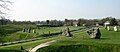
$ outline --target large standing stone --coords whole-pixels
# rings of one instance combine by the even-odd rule
[[[33,33],[36,33],[36,30],[33,29]]]
[[[114,31],[118,31],[118,29],[116,25],[114,28]]]
[[[62,35],[69,36],[67,37],[72,37],[72,33],[71,35],[69,28],[67,26],[63,31]]]
[[[88,35],[89,33],[90,38],[99,39],[100,39],[101,35],[99,28],[93,28],[87,31]]]
[[[110,27],[108,26],[107,25],[107,30],[110,31]]]

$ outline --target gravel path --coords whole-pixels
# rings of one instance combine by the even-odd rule
[[[46,42],[39,45],[38,45],[30,50],[30,52],[35,52],[40,48],[48,46],[52,43],[56,41],[55,40],[51,40],[53,41]]]

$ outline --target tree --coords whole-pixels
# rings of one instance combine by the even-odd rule
[[[100,21],[103,25],[106,21],[109,21],[111,26],[118,25],[118,22],[115,18],[111,17],[106,17],[108,18],[104,18]]]
[[[58,20],[60,21],[55,20],[51,20],[49,23],[50,25],[55,26],[60,26],[64,25],[62,21]]]
[[[97,20],[93,19],[95,20],[87,19],[78,19],[78,25],[81,25],[86,24],[87,26],[91,26],[96,24],[97,22]]]
[[[48,20],[46,20],[47,25],[48,25],[50,21]]]
[[[66,26],[72,26],[73,24],[73,20],[71,20],[65,19],[65,22],[64,22]]]
[[[8,14],[7,13],[6,11],[11,10],[9,8],[10,4],[11,6],[12,4],[13,3],[8,0],[0,0],[0,18],[3,17],[4,17]]]
[[[118,24],[120,27],[120,19],[118,19]]]
[[[116,19],[114,18],[113,17],[110,21],[110,23],[112,26],[117,25],[118,25],[118,23]]]
[[[1,17],[0,21],[0,25],[4,25],[9,23],[12,22],[8,19]]]

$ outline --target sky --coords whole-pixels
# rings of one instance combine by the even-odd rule
[[[120,18],[120,0],[10,0],[15,3],[12,4],[12,7],[10,13],[11,17],[10,18],[11,20],[24,21],[39,21],[48,20],[52,20],[56,19],[57,20],[72,19],[77,19],[81,18],[90,19],[99,19],[111,16],[116,18]]]

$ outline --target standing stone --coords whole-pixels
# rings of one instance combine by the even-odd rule
[[[36,33],[36,30],[33,29],[33,33]]]
[[[86,24],[81,25],[84,26],[86,26]]]
[[[108,26],[107,25],[107,30],[110,31],[110,27]]]
[[[99,28],[93,28],[87,31],[88,35],[89,33],[90,38],[99,39],[100,39],[101,35]]]
[[[33,28],[33,33],[35,33],[35,30]]]
[[[26,31],[24,27],[23,30],[24,33]]]
[[[97,26],[99,26],[98,22],[96,25]]]
[[[77,26],[79,25],[75,24],[76,27],[79,27]]]
[[[87,32],[90,36],[90,38],[95,38],[96,36],[95,32],[93,31],[95,31],[94,28],[87,31]]]
[[[100,39],[101,35],[101,33],[99,29],[100,28],[96,28],[95,32],[96,34],[95,40],[96,39]]]
[[[28,29],[28,33],[30,33],[31,29]]]
[[[118,29],[116,25],[114,28],[114,31],[118,31]]]
[[[69,28],[67,26],[63,31],[62,35],[64,35],[68,37],[72,37],[72,33],[71,35]]]
[[[107,26],[105,26],[106,31],[107,30]]]

